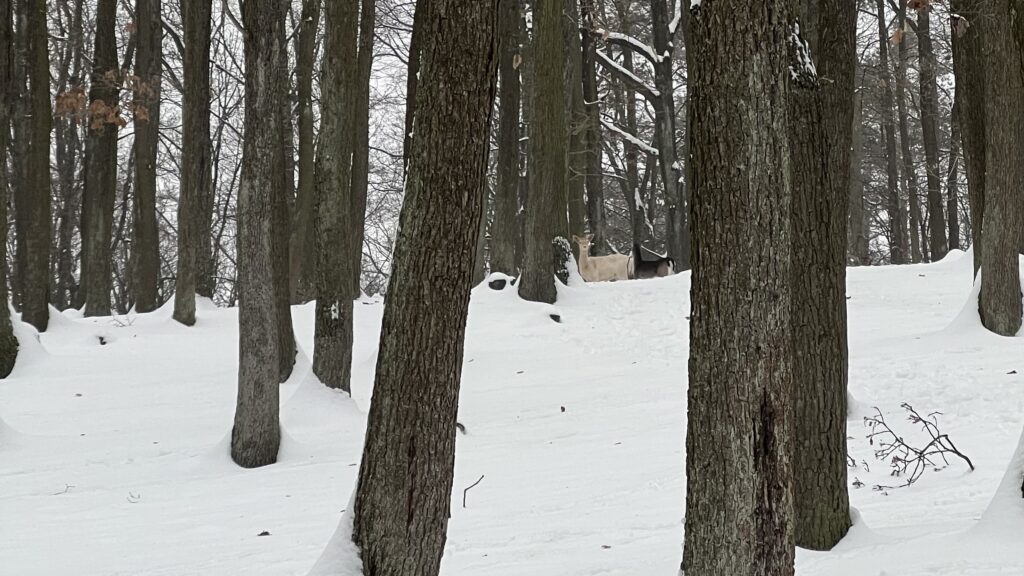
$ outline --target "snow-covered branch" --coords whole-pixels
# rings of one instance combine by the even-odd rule
[[[629,88],[640,94],[650,102],[655,105],[661,96],[659,91],[653,87],[648,85],[640,78],[616,62],[601,50],[597,50],[596,53],[598,62],[604,67],[623,80],[627,84]]]
[[[634,145],[639,149],[650,155],[658,155],[658,150],[649,144],[641,140],[634,135],[624,130],[613,123],[602,119],[601,123],[604,128],[609,131],[617,134]]]
[[[642,42],[638,39],[632,36],[599,28],[593,31],[593,33],[599,35],[606,43],[613,44],[632,49],[643,57],[652,64],[660,63],[663,56],[659,56],[651,46]]]

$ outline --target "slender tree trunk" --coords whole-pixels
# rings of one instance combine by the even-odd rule
[[[848,215],[848,243],[849,261],[854,264],[863,266],[870,265],[868,225],[865,208],[864,183],[862,172],[863,152],[863,90],[856,90],[854,98],[854,108],[851,141],[851,156],[849,180]]]
[[[986,86],[988,73],[983,34],[984,22],[982,15],[982,4],[968,0],[951,0],[952,7],[955,17],[951,18],[954,70],[956,82],[957,115],[961,132],[965,171],[967,176],[971,235],[975,273],[980,269],[983,255],[983,224],[985,212],[986,166]]]
[[[416,0],[415,6],[413,28],[410,40],[406,92],[405,129],[403,148],[404,166],[408,169],[409,156],[414,135],[415,105],[418,90],[421,53],[422,36],[426,33],[424,24],[427,20],[429,15],[430,0]]]
[[[330,2],[325,5],[325,33],[321,86],[321,135],[316,167],[318,182],[316,215],[317,273],[317,293],[313,369],[322,382],[329,387],[350,391],[352,340],[352,300],[351,279],[354,273],[347,268],[358,265],[352,260],[353,222],[352,158],[357,124],[354,113],[358,70],[357,42],[359,22],[358,4],[346,2]]]
[[[0,163],[0,241],[0,298],[0,378],[6,378],[14,368],[18,352],[18,342],[13,333],[7,287],[7,254],[8,198],[7,166],[5,161]],[[9,133],[9,117],[13,80],[13,53],[12,0],[0,0],[0,158],[6,159]]]
[[[519,177],[519,141],[520,89],[519,66],[521,59],[519,45],[520,2],[516,0],[500,0],[499,6],[500,14],[498,22],[499,48],[499,75],[497,184],[494,198],[494,212],[490,245],[491,271],[516,276],[516,243],[520,230],[518,219],[519,203],[518,197]]]
[[[50,77],[46,5],[42,0],[24,0],[26,15],[25,35],[26,39],[27,105],[28,116],[25,181],[15,189],[22,194],[14,199],[18,210],[16,217],[19,238],[25,238],[18,248],[24,250],[22,292],[22,320],[31,324],[39,331],[45,331],[48,324],[50,229],[50,135],[52,124],[49,81]]]
[[[947,172],[946,193],[946,205],[948,229],[948,246],[950,250],[961,250],[960,235],[959,208],[959,171],[961,136],[957,109],[959,104],[954,104],[954,108],[951,112],[951,127],[950,152]]]
[[[993,0],[984,24],[985,53],[989,59],[985,89],[986,161],[986,179],[981,288],[980,295],[980,313],[983,324],[991,331],[1002,336],[1015,336],[1022,326],[1022,309],[1019,252],[1023,225],[1024,197],[1020,184],[1024,183],[1024,165],[1021,161],[1024,132],[1024,110],[1020,107],[1024,98],[1024,79],[1022,75],[1022,56],[1013,34],[1011,0]]]
[[[417,131],[410,151],[406,191],[382,328],[380,351],[355,502],[353,539],[359,547],[366,576],[437,576],[446,538],[453,477],[456,423],[465,331],[482,197],[486,178],[490,120],[498,59],[495,32],[497,0],[478,0],[470,3],[435,0],[422,37],[422,74],[415,110]],[[445,253],[450,266],[438,270],[435,255]],[[556,9],[554,36],[557,42],[557,13],[561,3],[550,2]],[[433,287],[427,292],[419,288],[425,280]],[[555,92],[560,109],[562,95]]]
[[[928,189],[927,197],[928,207],[928,232],[930,257],[932,261],[942,260],[948,250],[946,223],[944,218],[938,137],[938,126],[939,118],[936,73],[937,64],[931,34],[930,8],[918,11],[917,26],[919,61],[919,74],[922,132],[925,151]]]
[[[669,1],[665,0],[651,0],[652,35],[655,54],[661,55],[654,65],[655,87],[660,95],[655,106],[655,139],[659,154],[660,176],[664,190],[664,199],[667,210],[667,252],[674,260],[678,269],[683,270],[689,269],[689,237],[685,191],[682,172],[675,147],[676,129],[676,120],[673,64],[674,40],[670,33]],[[686,0],[674,0],[682,3]]]
[[[568,238],[567,201],[565,172],[566,160],[566,144],[563,131],[542,129],[542,127],[565,126],[565,110],[562,93],[564,61],[562,57],[561,13],[563,8],[560,2],[538,2],[533,6],[534,44],[531,51],[534,58],[533,115],[529,140],[530,162],[530,195],[527,207],[527,225],[524,269],[519,284],[519,296],[531,301],[552,303],[556,300],[555,271],[552,242],[558,237]]]
[[[567,153],[567,164],[566,169],[569,229],[569,233],[581,236],[585,233],[587,208],[585,197],[586,169],[586,114],[583,103],[581,30],[577,0],[563,0],[563,14],[562,23],[564,66],[564,89]],[[573,242],[572,247],[575,253],[579,248]]]
[[[100,0],[97,5],[95,44],[89,98],[88,134],[86,148],[85,184],[83,201],[82,284],[84,292],[86,316],[105,316],[111,314],[111,241],[117,179],[117,135],[122,120],[119,111],[119,72],[116,50],[116,0]]]
[[[594,26],[595,0],[581,0],[581,14],[584,32],[581,46],[583,62],[582,67],[583,99],[587,117],[585,134],[586,166],[586,187],[587,213],[590,233],[593,234],[592,244],[596,247],[598,254],[607,253],[606,230],[607,226],[604,203],[602,152],[602,139],[596,56],[596,41],[592,32]]]
[[[629,206],[633,241],[641,245],[648,245],[654,236],[652,216],[646,211],[646,199],[641,189],[638,165],[638,146],[629,139],[623,139],[623,148],[625,159],[625,178],[626,188],[625,199],[628,208]],[[635,138],[638,133],[638,125],[636,113],[636,96],[634,92],[624,85],[622,89],[626,131]],[[623,53],[623,67],[631,73],[635,72],[633,60],[633,53],[632,49],[624,48]],[[631,29],[626,27],[626,33],[630,35]],[[623,20],[624,27],[629,20]]]
[[[890,260],[892,264],[903,264],[908,262],[907,228],[901,205],[898,180],[897,153],[895,130],[895,122],[893,115],[895,108],[891,76],[889,70],[888,42],[889,38],[887,31],[884,0],[876,0],[879,38],[879,73],[881,80],[882,131],[884,135],[887,166],[887,183],[886,206],[888,224]]]
[[[31,93],[28,86],[29,66],[29,34],[28,17],[33,3],[28,0],[13,0],[15,13],[13,83],[11,87],[13,100],[10,118],[13,140],[11,147],[11,187],[14,207],[15,245],[14,265],[11,281],[13,306],[19,310],[23,310],[22,295],[24,291],[28,256],[27,237],[30,230],[33,194],[29,168],[29,152],[32,135],[31,124]]]
[[[794,83],[789,100],[789,127],[792,194],[792,299],[800,305],[791,307],[795,436],[794,445],[794,505],[796,513],[796,545],[813,550],[830,550],[851,527],[847,486],[846,418],[847,412],[846,219],[845,201],[849,193],[850,156],[856,58],[856,6],[848,0],[804,0],[799,21],[818,72],[829,81],[821,83],[814,74]],[[796,59],[790,66],[799,71],[800,62]]]
[[[290,290],[292,303],[303,303],[315,297],[315,264],[316,258],[314,229],[315,179],[314,123],[312,93],[316,38],[320,17],[320,0],[303,0],[301,21],[296,39],[296,68],[298,111],[298,182],[291,239],[290,258]]]
[[[362,0],[360,14],[356,82],[356,98],[354,105],[355,128],[352,161],[352,177],[351,228],[352,238],[350,246],[353,265],[347,270],[350,275],[348,279],[353,300],[361,295],[361,269],[365,228],[365,216],[367,200],[369,167],[369,134],[370,88],[372,67],[376,8],[376,0]]]
[[[159,123],[162,65],[162,35],[161,0],[136,0],[136,25],[137,31],[136,80],[134,99],[135,200],[133,204],[132,285],[136,312],[150,312],[158,306],[158,288],[160,267],[156,204],[156,164],[159,136]]]
[[[791,35],[787,0],[717,0],[703,3],[689,20],[693,68],[689,73],[691,92],[691,145],[694,177],[690,213],[693,226],[688,422],[686,445],[687,487],[683,571],[688,576],[716,576],[793,575],[795,556],[791,452],[792,407],[789,396],[792,375],[791,308],[789,144],[787,134],[788,80],[787,38]],[[745,170],[735,170],[736,158],[745,158]]]
[[[282,50],[287,50],[278,29],[285,16],[285,4],[280,0],[247,0],[241,4],[246,67],[243,160],[238,202],[239,374],[238,393],[231,448],[232,459],[241,467],[252,468],[275,463],[280,443],[279,398],[280,353],[278,291],[282,285],[276,277],[281,272],[275,264],[275,243],[283,243],[286,238],[274,238],[275,221],[283,190],[284,152],[281,145],[283,130],[282,124],[286,87],[281,81]]]
[[[188,326],[195,324],[195,298],[197,294],[206,297],[213,297],[213,262],[211,234],[213,195],[211,170],[210,115],[210,64],[211,6],[209,2],[181,0],[181,8],[184,26],[184,71],[182,169],[178,210],[178,253],[174,310],[174,319]]]
[[[914,158],[909,135],[909,115],[907,107],[907,70],[909,62],[908,45],[905,34],[901,34],[898,46],[898,58],[896,66],[896,103],[899,125],[901,152],[903,163],[903,179],[907,194],[907,206],[909,210],[909,236],[911,263],[922,262],[921,229],[921,218],[918,185]],[[908,0],[900,0],[897,22],[900,30],[906,30],[906,13]],[[906,222],[901,217],[901,224]]]
[[[286,17],[282,16],[278,21],[278,51],[279,65],[271,70],[277,76],[272,80],[280,86],[282,91],[278,112],[271,124],[279,129],[278,140],[282,145],[279,177],[281,181],[280,188],[275,190],[272,229],[272,239],[278,343],[279,381],[284,383],[291,374],[295,359],[296,347],[291,316],[290,265],[290,234],[292,218],[291,209],[294,204],[294,133],[292,123],[291,103],[289,99],[290,85],[288,47],[288,33],[286,25]],[[284,9],[286,16],[288,3],[284,0],[275,0],[286,5]]]

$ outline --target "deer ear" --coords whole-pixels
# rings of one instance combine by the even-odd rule
[[[585,236],[588,241],[592,241],[594,234],[589,234]]]
[[[576,243],[580,243],[582,240],[582,239],[574,234],[572,237],[573,237],[573,239]]]

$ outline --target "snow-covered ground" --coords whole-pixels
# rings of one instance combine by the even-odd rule
[[[226,450],[235,400],[237,351],[236,312],[200,304],[198,325],[187,329],[172,322],[169,308],[148,315],[96,320],[57,314],[42,338],[20,325],[23,352],[14,374],[0,385],[0,574],[13,576],[306,575],[327,547],[349,503],[360,456],[382,305],[369,299],[357,304],[354,398],[327,391],[309,376],[313,307],[293,308],[302,353],[293,378],[282,387],[283,448],[278,465],[246,471],[232,465]],[[684,463],[689,276],[563,289],[557,309],[563,323],[551,322],[549,307],[521,302],[512,291],[474,291],[466,347],[460,419],[469,432],[459,436],[451,523],[442,572],[448,576],[676,575],[680,561],[685,490]],[[998,338],[983,331],[972,313],[971,259],[957,252],[939,264],[850,270],[850,454],[860,465],[849,473],[865,485],[850,492],[860,519],[848,538],[832,553],[798,553],[799,576],[1024,574],[1024,507],[1018,482],[1008,482],[994,499],[1024,426],[1024,338]],[[879,492],[870,487],[889,480],[887,464],[874,460],[862,420],[876,405],[907,438],[920,438],[899,407],[903,401],[924,412],[941,411],[940,426],[978,467],[972,474],[957,460],[941,472],[928,471],[913,487]],[[463,489],[483,477],[464,497]]]

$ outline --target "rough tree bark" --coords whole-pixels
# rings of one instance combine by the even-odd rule
[[[284,383],[290,375],[295,362],[296,346],[291,316],[290,265],[290,253],[291,209],[294,202],[294,134],[292,122],[292,109],[289,97],[290,86],[288,44],[288,30],[285,16],[278,20],[278,51],[279,65],[271,70],[277,75],[273,81],[280,85],[283,91],[277,114],[270,122],[279,130],[278,140],[281,144],[281,168],[278,174],[281,181],[280,188],[274,190],[274,213],[271,230],[272,238],[275,291],[275,302],[278,317],[277,328],[278,341],[279,381]],[[285,3],[287,15],[287,1],[278,0]]]
[[[885,143],[887,184],[886,207],[888,218],[888,235],[890,258],[891,264],[903,264],[908,262],[907,227],[901,205],[898,177],[899,171],[897,163],[896,124],[893,116],[895,109],[892,80],[889,70],[888,36],[885,13],[885,0],[876,0],[879,41],[879,74],[881,78],[881,112],[883,116],[882,127]]]
[[[359,4],[348,2],[330,2],[325,5],[325,34],[321,84],[321,138],[316,160],[317,184],[317,201],[315,213],[317,264],[317,301],[316,305],[313,368],[320,380],[329,387],[350,391],[352,339],[352,295],[350,279],[354,273],[346,268],[358,265],[351,259],[352,249],[352,160],[356,127],[355,107],[358,66],[357,42],[359,22]]]
[[[675,146],[676,130],[676,119],[673,63],[674,37],[679,20],[670,20],[668,0],[651,0],[653,49],[658,58],[653,62],[655,87],[660,96],[655,104],[655,139],[659,157],[659,164],[668,221],[667,248],[668,255],[674,259],[677,270],[689,270],[689,235],[685,191],[682,172]],[[684,0],[674,0],[676,10],[681,10]]]
[[[521,59],[519,47],[519,32],[520,4],[518,0],[500,0],[499,6],[500,14],[498,22],[499,50],[499,79],[497,175],[490,246],[491,271],[516,275],[516,240],[520,230],[518,219],[519,203],[518,195],[519,181],[519,122],[521,93],[519,71]]]
[[[346,270],[350,275],[348,279],[352,299],[358,298],[361,293],[361,271],[365,226],[365,216],[367,200],[369,167],[369,137],[370,85],[373,59],[376,7],[376,0],[362,0],[360,10],[358,50],[356,76],[356,98],[354,102],[354,110],[355,128],[352,161],[351,241],[350,248],[350,258],[354,264]],[[348,330],[352,329],[349,323]]]
[[[687,576],[716,576],[793,575],[794,556],[791,444],[792,408],[789,397],[792,373],[790,267],[791,246],[787,80],[789,76],[786,40],[790,33],[788,0],[716,0],[702,3],[689,20],[693,68],[689,73],[691,92],[691,158],[694,163],[690,214],[693,225],[688,420],[686,447],[687,487],[683,570]],[[745,170],[735,170],[738,159],[745,163]]]
[[[531,301],[552,303],[556,300],[555,271],[552,243],[557,236],[568,238],[567,197],[565,173],[566,159],[566,143],[563,131],[540,129],[546,127],[565,125],[565,110],[562,93],[564,61],[562,55],[561,14],[563,5],[559,2],[537,2],[533,7],[533,25],[534,35],[532,48],[534,83],[531,92],[533,107],[529,145],[529,200],[526,208],[527,218],[524,267],[519,285],[519,296]]]
[[[1024,97],[1024,77],[1022,73],[1022,56],[1013,35],[1011,0],[994,0],[988,8],[990,17],[984,19],[985,53],[988,59],[985,93],[986,158],[985,203],[982,264],[981,269],[980,313],[982,322],[987,329],[1002,336],[1014,336],[1021,329],[1022,317],[1021,285],[1019,271],[1019,250],[1023,223],[1021,217],[1024,210],[1021,185],[1024,180],[1024,165],[1020,161],[1024,136],[1024,111],[1020,104]]]
[[[936,77],[937,71],[937,62],[932,42],[930,6],[926,4],[918,12],[916,32],[918,40],[919,67],[920,110],[923,140],[926,157],[929,253],[931,261],[938,261],[945,257],[948,250],[946,223],[944,213],[938,137],[939,105]]]
[[[195,295],[213,297],[213,285],[211,228],[213,197],[211,168],[210,117],[210,65],[211,3],[181,0],[181,7],[184,29],[184,71],[182,167],[178,208],[178,251],[174,311],[173,318],[183,324],[191,326],[195,323]]]
[[[959,211],[959,171],[961,136],[957,109],[959,104],[954,104],[950,119],[951,127],[950,151],[947,174],[946,191],[946,204],[948,231],[948,249],[953,250],[961,250]]]
[[[907,0],[900,0],[897,14],[898,46],[898,53],[896,65],[896,109],[898,117],[901,153],[903,164],[903,179],[907,195],[907,207],[909,211],[909,229],[905,229],[905,237],[909,238],[910,248],[910,262],[917,263],[922,261],[921,217],[918,185],[914,158],[910,140],[909,127],[909,114],[907,104],[907,70],[909,63],[909,51],[905,33],[907,20]],[[901,225],[907,221],[901,217]]]
[[[277,304],[277,292],[281,286],[276,277],[281,272],[274,263],[275,243],[285,242],[287,237],[275,238],[273,233],[278,200],[283,193],[284,152],[282,148],[282,110],[287,88],[281,81],[281,53],[286,47],[278,30],[286,12],[285,5],[281,0],[246,0],[241,3],[246,71],[243,157],[238,202],[238,228],[237,251],[239,307],[239,358],[238,393],[231,447],[232,458],[240,467],[253,468],[276,462],[280,441],[279,398],[280,340],[278,331],[281,321]]]
[[[18,342],[13,333],[7,289],[7,261],[8,189],[6,161],[0,164],[0,236],[4,241],[0,243],[0,378],[6,378],[14,368],[18,351]],[[9,115],[13,82],[13,55],[12,0],[0,0],[0,158],[5,158],[9,134]]]
[[[848,208],[848,250],[851,263],[864,266],[870,265],[868,221],[866,217],[864,191],[864,181],[862,173],[863,151],[863,91],[858,89],[855,95],[852,129]]]
[[[380,351],[355,502],[353,537],[360,550],[366,576],[437,576],[446,538],[453,474],[457,410],[471,279],[487,165],[490,117],[495,93],[497,0],[462,1],[434,0],[421,39],[422,75],[416,102],[416,134],[410,151],[407,184],[382,330]],[[549,2],[556,7],[554,38],[559,38],[557,13],[561,3]],[[436,266],[437,257],[443,254],[448,266]],[[554,92],[560,109],[561,94]]]
[[[156,199],[156,162],[159,138],[159,122],[162,67],[162,35],[161,0],[136,0],[136,13],[137,45],[134,99],[134,112],[135,198],[133,203],[132,285],[135,308],[139,313],[153,311],[158,306],[158,288],[160,267]]]
[[[317,32],[320,18],[320,0],[304,0],[302,5],[301,20],[296,38],[296,76],[298,108],[298,180],[290,248],[290,290],[292,303],[303,303],[315,297],[314,276],[316,255],[314,230],[315,178],[315,142],[312,91]]]
[[[810,75],[792,83],[789,106],[792,198],[792,252],[791,256],[792,300],[800,304],[792,307],[793,385],[795,433],[794,444],[794,506],[796,513],[796,545],[813,550],[830,550],[846,533],[850,526],[846,438],[847,395],[846,232],[849,184],[856,59],[856,5],[848,0],[801,0],[798,20],[819,74],[828,82]],[[791,50],[794,56],[808,54],[805,48]],[[799,59],[790,65],[799,71]]]
[[[971,234],[975,274],[980,270],[983,254],[983,226],[985,210],[986,170],[986,90],[987,77],[984,36],[983,4],[969,0],[951,0],[952,15],[950,23],[956,84],[957,114],[960,128],[965,170],[967,176]]]
[[[587,208],[585,197],[586,169],[586,113],[583,100],[581,30],[577,0],[563,0],[562,32],[563,36],[565,119],[566,125],[567,161],[565,173],[567,181],[566,185],[568,205],[569,233],[580,236],[585,233]],[[572,242],[573,253],[578,252],[578,246]]]

